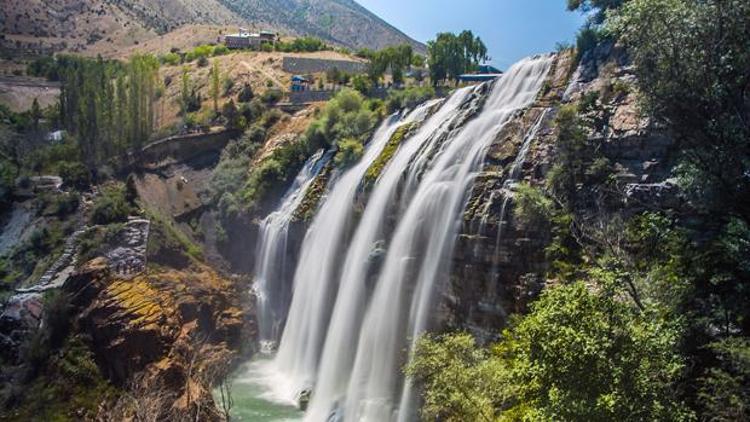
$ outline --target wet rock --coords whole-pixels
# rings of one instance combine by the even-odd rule
[[[307,410],[312,394],[312,390],[310,389],[306,389],[302,391],[297,395],[297,400],[298,408],[303,412]]]

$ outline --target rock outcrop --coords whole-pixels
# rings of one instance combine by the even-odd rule
[[[550,240],[549,231],[541,227],[525,227],[515,220],[513,210],[514,182],[523,182],[543,187],[554,160],[557,135],[554,121],[558,110],[565,104],[591,102],[590,110],[579,105],[579,113],[592,129],[588,135],[590,143],[601,146],[601,153],[611,164],[620,201],[610,210],[627,214],[655,208],[681,206],[678,188],[669,179],[674,164],[672,151],[673,139],[662,127],[644,116],[639,109],[635,91],[635,79],[624,50],[612,44],[603,44],[584,56],[577,68],[571,53],[559,55],[540,96],[531,108],[518,116],[503,131],[488,152],[483,172],[479,174],[464,216],[464,225],[456,249],[450,284],[444,294],[444,308],[439,315],[449,326],[471,330],[482,339],[491,340],[506,322],[508,315],[525,311],[527,306],[544,287],[549,264],[544,251]],[[542,122],[521,165],[518,180],[509,181],[509,173],[527,135],[543,113]],[[580,210],[583,215],[594,210]]]
[[[234,285],[207,268],[195,266],[182,271],[168,270],[153,272],[128,279],[117,278],[110,272],[108,262],[102,257],[85,264],[63,287],[70,294],[77,313],[77,330],[91,338],[91,348],[102,373],[114,384],[122,387],[144,389],[173,399],[169,404],[177,412],[193,411],[196,406],[204,412],[201,420],[217,419],[211,393],[211,384],[221,377],[239,355],[252,343],[253,329],[244,311],[239,305],[239,295],[232,295]]]

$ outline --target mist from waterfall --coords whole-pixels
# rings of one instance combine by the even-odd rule
[[[320,150],[307,161],[282,200],[279,208],[262,220],[259,226],[259,241],[257,245],[253,290],[256,297],[259,338],[264,346],[278,341],[291,297],[291,282],[288,267],[290,263],[287,259],[290,253],[288,242],[289,226],[293,219],[295,212],[303,201],[309,187],[315,178],[331,159],[331,154]]]

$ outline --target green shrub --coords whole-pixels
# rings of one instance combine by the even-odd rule
[[[350,166],[360,159],[362,157],[364,150],[362,143],[356,139],[349,138],[345,138],[338,143],[338,151],[335,157],[335,162],[337,166],[341,168]]]
[[[185,56],[185,62],[191,62],[197,59],[206,59],[214,55],[214,46],[208,45],[201,45],[188,52]]]
[[[276,89],[267,89],[261,96],[261,101],[267,105],[271,105],[275,104],[281,100],[283,96],[282,92]]]
[[[415,360],[407,367],[407,373],[425,385],[423,415],[426,419],[452,421],[477,420],[513,420],[574,421],[643,420],[688,421],[695,418],[683,403],[676,387],[686,369],[686,360],[677,353],[682,327],[656,313],[639,312],[615,295],[604,292],[593,292],[583,283],[549,287],[532,306],[529,315],[517,318],[503,334],[500,342],[490,348],[479,348],[470,334],[454,334],[441,337],[426,337],[418,342]]]
[[[95,199],[92,210],[91,220],[93,224],[107,225],[113,223],[126,221],[128,216],[134,211],[126,198],[126,189],[124,184],[120,183],[115,183],[102,188],[99,196]]]
[[[362,145],[371,133],[379,117],[378,113],[370,109],[373,103],[367,100],[357,91],[346,89],[341,91],[327,104],[318,117],[308,128],[305,135],[306,142],[310,151],[316,150],[323,147],[337,145],[344,139],[357,139]]]
[[[229,53],[229,48],[222,44],[215,46],[212,53],[213,56],[219,56],[224,55]]]
[[[599,30],[593,26],[587,25],[578,32],[576,40],[576,62],[580,62],[586,53],[593,51],[600,42],[601,38]]]
[[[166,54],[159,57],[161,63],[166,65],[175,66],[181,63],[182,59],[182,58],[179,54],[173,53],[172,54],[171,52]]]
[[[276,42],[275,47],[276,51],[285,52],[313,52],[327,50],[331,48],[318,38],[312,37],[300,37],[288,42]]]
[[[580,112],[585,113],[591,112],[596,110],[600,96],[599,91],[591,91],[583,94],[580,99],[578,108]]]
[[[240,91],[238,95],[238,102],[242,103],[246,103],[251,101],[254,97],[254,93],[251,86],[249,86],[251,85],[246,83]]]
[[[261,118],[261,124],[264,128],[269,129],[282,119],[283,115],[281,111],[277,109],[270,109],[265,112]]]
[[[78,194],[74,193],[63,193],[55,197],[50,207],[51,214],[59,216],[65,216],[71,214],[77,210],[79,206],[79,198]]]
[[[541,190],[526,183],[522,183],[517,186],[514,201],[514,215],[517,221],[524,226],[531,228],[542,229],[549,225],[551,219],[554,213],[554,202],[544,194]]]
[[[91,174],[87,168],[80,162],[73,162],[65,161],[58,164],[57,169],[59,175],[63,180],[64,185],[67,186],[82,190],[88,188],[91,184]]]
[[[435,89],[431,86],[419,87],[415,86],[402,90],[394,90],[390,92],[386,103],[387,111],[390,113],[403,109],[410,109],[430,99],[435,97]]]
[[[200,67],[206,67],[209,65],[209,61],[207,57],[202,56],[198,58],[197,65]]]

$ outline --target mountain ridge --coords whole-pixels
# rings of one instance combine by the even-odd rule
[[[275,30],[286,34],[300,36],[307,35],[319,37],[327,42],[352,49],[366,48],[379,49],[389,45],[408,43],[418,52],[424,53],[427,48],[353,0],[164,0],[157,2],[141,0],[4,0],[8,3],[0,12],[0,45],[5,53],[43,54],[56,51],[82,51],[102,40],[114,40],[125,46],[139,43],[169,32],[186,25],[199,24],[248,26]]]

